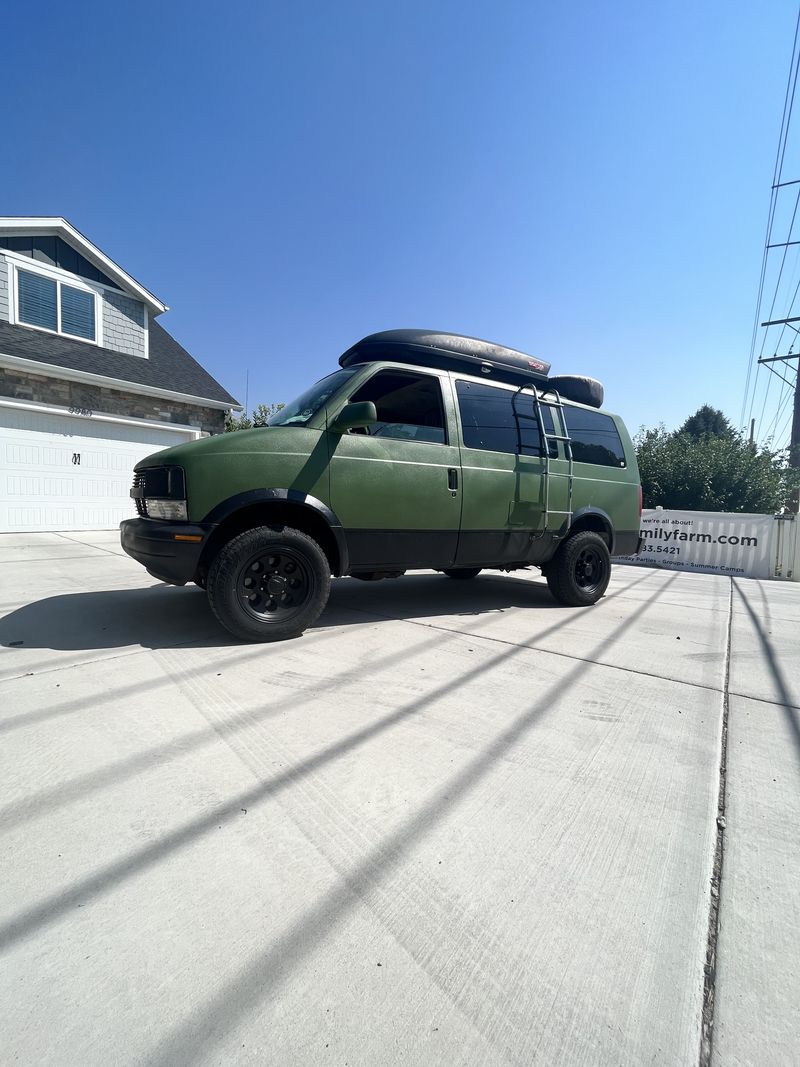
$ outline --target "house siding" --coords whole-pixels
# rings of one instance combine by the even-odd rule
[[[106,290],[102,296],[103,334],[103,346],[118,352],[142,357],[146,357],[146,313],[144,304],[136,299]]]
[[[0,368],[0,396],[67,408],[80,407],[112,415],[150,420],[167,424],[173,423],[194,426],[210,434],[223,433],[225,411],[187,404],[171,400],[138,395],[121,390],[95,386],[14,370]]]
[[[0,256],[0,320],[9,321],[9,294],[8,271],[8,264],[5,256]]]
[[[142,302],[123,294],[105,290],[101,296],[101,302],[103,325],[103,346],[122,353],[142,357],[147,356],[146,341],[146,309]],[[5,257],[0,254],[0,320],[9,321],[9,276],[8,263]]]

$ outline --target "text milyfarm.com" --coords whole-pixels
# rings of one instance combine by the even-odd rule
[[[654,529],[642,529],[641,537],[664,541],[675,541],[705,543],[737,546],[736,545],[756,547],[759,539],[755,536],[720,535],[715,538],[709,533],[701,533],[687,532],[680,530],[665,531],[661,526]]]

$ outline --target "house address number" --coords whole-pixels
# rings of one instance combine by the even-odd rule
[[[70,414],[83,416],[86,417],[91,417],[93,414],[93,410],[81,407],[71,406],[68,410]]]

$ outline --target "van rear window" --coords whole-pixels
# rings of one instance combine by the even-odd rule
[[[564,414],[568,433],[571,439],[574,461],[619,468],[627,466],[624,449],[616,425],[611,417],[596,411],[565,405]]]

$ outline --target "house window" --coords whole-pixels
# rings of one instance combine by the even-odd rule
[[[96,341],[96,296],[92,291],[72,286],[49,276],[17,268],[17,319],[19,323],[40,328],[78,338],[92,341]]]

